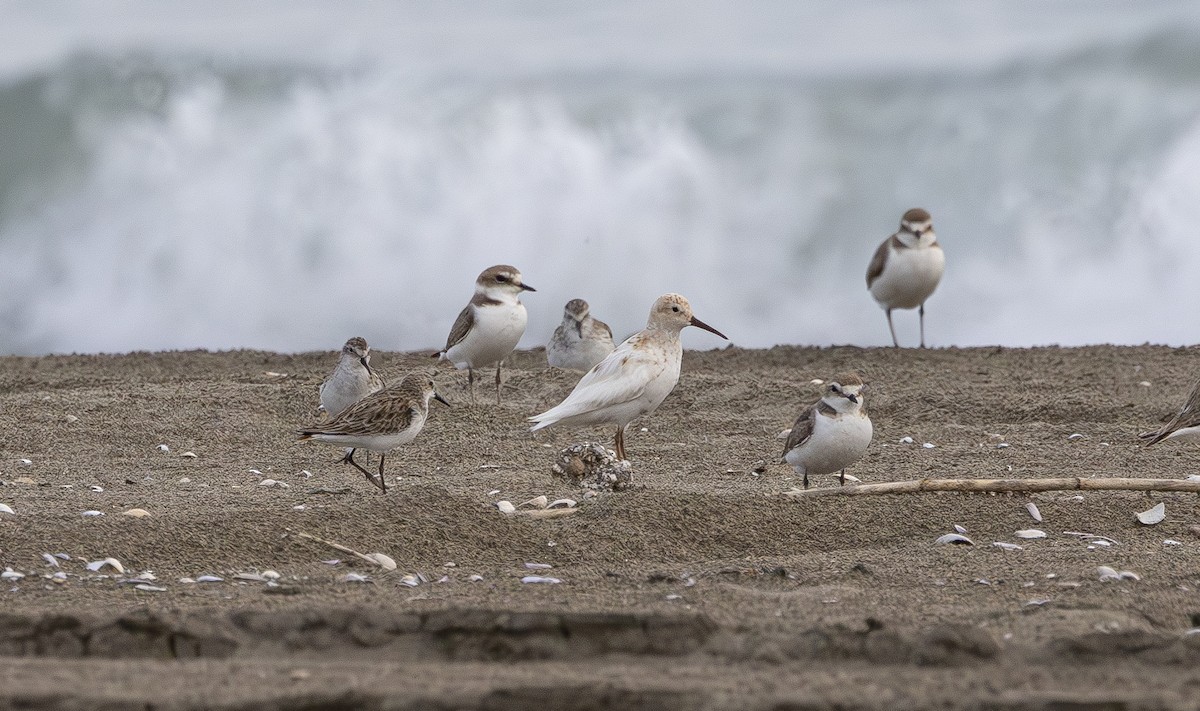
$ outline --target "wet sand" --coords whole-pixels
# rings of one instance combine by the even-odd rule
[[[774,348],[687,353],[680,383],[658,412],[629,429],[634,488],[589,499],[549,472],[557,451],[579,441],[611,442],[612,432],[552,429],[530,434],[523,419],[560,401],[575,376],[546,368],[542,351],[520,352],[506,371],[505,403],[495,407],[486,377],[476,406],[467,405],[464,375],[438,365],[436,380],[453,408],[436,405],[424,433],[389,458],[387,496],[338,461],[338,448],[294,441],[294,429],[313,420],[317,386],[337,358],[330,353],[196,352],[0,359],[0,501],[16,512],[0,515],[0,565],[27,575],[0,585],[0,708],[204,708],[595,709],[1198,708],[1200,687],[1200,573],[1196,495],[1049,492],[1031,495],[934,494],[794,500],[781,494],[799,483],[780,457],[779,433],[817,391],[808,381],[854,368],[866,375],[875,438],[865,459],[848,471],[866,483],[920,478],[1183,477],[1200,471],[1197,447],[1167,442],[1147,450],[1135,438],[1180,408],[1200,368],[1197,348],[1101,347],[935,350]],[[493,504],[544,495],[579,499],[578,514],[547,520],[503,516]],[[377,353],[373,362],[391,381],[432,363],[424,354]],[[389,573],[299,533],[394,557],[398,569]],[[1140,526],[1133,514],[1165,501],[1168,518],[1156,527]],[[956,523],[966,528],[976,546],[934,546]],[[1099,581],[1100,565],[1136,572],[1141,580]],[[126,572],[88,572],[86,562],[116,557]],[[275,585],[233,576],[268,570],[281,574]],[[122,581],[150,570],[156,592]],[[1066,531],[1100,534],[1117,542],[1105,547]],[[1045,540],[1018,540],[1016,529],[1046,530]],[[530,574],[558,577],[560,584],[521,583]],[[1036,524],[1025,509],[1032,500],[1045,518]],[[151,513],[143,519],[120,515],[135,506]],[[52,568],[42,553],[70,555]],[[1024,550],[1002,550],[993,541],[1020,543]],[[206,574],[223,582],[182,583]]]

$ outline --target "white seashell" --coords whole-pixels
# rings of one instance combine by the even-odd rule
[[[1042,522],[1043,519],[1039,509],[1033,502],[1026,503],[1026,509],[1031,517],[1037,522]]]
[[[1051,602],[1051,599],[1032,599],[1025,603],[1026,606],[1042,606]]]
[[[397,569],[397,565],[393,559],[385,554],[381,553],[370,553],[364,556],[374,562],[385,570],[389,571]]]
[[[191,482],[191,479],[187,477],[184,477],[179,480],[180,485],[181,484],[186,484]]]
[[[1100,581],[1116,580],[1120,580],[1120,574],[1114,569],[1108,566],[1100,566],[1096,569]]]
[[[1033,539],[1046,538],[1047,534],[1043,531],[1038,529],[1024,529],[1016,531],[1014,535],[1019,538],[1026,539]]]
[[[819,386],[824,384],[824,380],[820,379],[815,378],[815,379],[810,380],[810,384],[815,386]]]
[[[996,445],[997,450],[998,449],[1002,449],[1010,447],[1010,444],[1006,442],[1001,442]]]
[[[257,476],[262,476],[262,472],[261,471],[257,469],[252,468],[247,471]]]
[[[267,478],[259,482],[259,486],[268,487],[290,488],[289,484],[285,482]]]
[[[912,444],[916,441],[910,436],[905,436],[899,440],[899,444]]]
[[[1141,579],[1139,575],[1131,571],[1120,571],[1119,576],[1121,580],[1130,579],[1137,581],[1140,581]]]
[[[497,501],[495,505],[499,511],[505,514],[514,514],[517,508],[510,502],[506,500]]]
[[[850,474],[844,474],[844,479],[846,482],[855,483],[853,484],[861,483],[861,480],[854,476]]]
[[[42,555],[43,559],[47,561],[47,563],[54,567],[60,567],[57,558],[53,555],[49,553],[43,553]]]
[[[196,582],[201,583],[219,582],[223,582],[225,580],[223,578],[215,575],[202,575],[195,578]]]
[[[158,450],[165,453],[170,451],[170,449],[168,445],[164,443],[157,446]]]
[[[943,545],[948,544],[974,545],[973,541],[965,536],[960,534],[945,534],[935,540],[935,544]]]
[[[144,509],[138,508],[133,508],[125,511],[120,515],[137,518],[141,518],[146,517],[152,515]]]
[[[518,505],[518,508],[528,508],[543,509],[547,508],[548,499],[544,494],[530,499]]]
[[[1006,550],[1023,550],[1023,547],[1017,544],[1010,543],[1006,542],[993,542],[993,546]]]
[[[79,418],[77,416],[73,415],[66,415],[64,419],[68,423],[72,423],[77,422]]]
[[[270,371],[264,371],[264,375],[268,377],[275,378],[285,378],[289,377],[289,374],[280,372]]]
[[[1110,547],[1113,543],[1107,540],[1099,539],[1088,541],[1093,546]]]
[[[141,583],[134,586],[137,590],[156,592],[164,592],[168,590],[163,587],[150,585],[145,583]]]
[[[449,562],[444,563],[442,567],[447,568],[453,568],[458,567],[456,563],[452,561],[447,561]]]
[[[262,572],[261,575],[264,578],[268,580],[277,580],[281,578],[281,574],[274,570],[269,569]]]
[[[492,490],[487,493],[487,496],[493,496],[499,494],[501,490]]]
[[[14,510],[10,506],[6,504],[0,503],[0,513],[15,514]]]
[[[1151,382],[1147,381],[1140,381],[1138,384],[1143,387],[1150,387],[1152,386]]]
[[[552,577],[536,576],[526,576],[521,579],[521,583],[530,584],[559,584],[562,582],[560,579]]]
[[[197,454],[191,451],[186,451],[179,455],[182,458],[197,458]]]
[[[30,459],[26,458],[22,458],[18,460],[23,466],[31,466],[33,462]]]
[[[197,582],[195,579],[188,577],[183,577],[178,580],[179,583],[184,584],[193,584]]]
[[[1171,539],[1167,539],[1163,541],[1163,545],[1174,546],[1179,546],[1183,544],[1179,541]]]
[[[103,487],[102,487],[98,485],[93,485],[89,487],[92,492],[97,493],[101,493],[104,491]]]
[[[89,571],[96,572],[107,566],[112,568],[122,575],[125,572],[122,564],[117,559],[110,557],[101,560],[89,562],[86,567]]]
[[[237,573],[232,577],[237,580],[243,580],[255,582],[266,582],[267,579],[258,573]]]
[[[959,524],[955,524],[953,527],[957,533],[966,535],[967,529]]]
[[[1066,438],[1072,441],[1084,438],[1084,435],[1080,433],[1073,433]]]
[[[59,552],[54,554],[55,557],[61,560],[72,560],[68,554]]]
[[[342,582],[370,582],[368,576],[362,574],[351,572],[342,577]]]
[[[137,580],[148,581],[153,581],[157,580],[157,578],[152,571],[144,571],[138,575],[133,579]]]
[[[409,573],[401,578],[400,583],[402,585],[410,587],[416,587],[420,585],[422,581],[417,575]]]
[[[1165,502],[1160,502],[1149,510],[1138,513],[1136,516],[1139,522],[1145,525],[1154,525],[1159,523],[1165,519]]]
[[[929,442],[926,442],[921,446],[926,449],[930,449],[935,448],[936,445],[933,444]]]
[[[95,510],[89,510],[82,512],[82,516],[87,517],[93,517],[104,516],[103,512]]]
[[[525,568],[531,570],[540,570],[551,569],[554,567],[550,564],[526,562],[524,565]]]
[[[327,560],[320,561],[326,565],[335,566],[341,563],[341,559],[329,559]]]
[[[565,508],[573,508],[578,504],[575,500],[568,498],[564,498],[550,502],[547,506],[548,509]]]
[[[15,571],[10,567],[6,567],[3,573],[0,573],[0,579],[15,581],[23,579],[26,574]]]
[[[484,580],[483,576],[478,574],[474,574],[468,577],[468,582],[480,582]]]

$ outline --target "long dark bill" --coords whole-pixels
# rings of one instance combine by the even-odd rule
[[[719,331],[696,318],[692,317],[690,321],[690,325],[701,328],[721,337],[726,340],[730,340],[726,336]]]
[[[439,394],[435,393],[433,396],[436,400],[448,407],[451,407],[450,403]]]

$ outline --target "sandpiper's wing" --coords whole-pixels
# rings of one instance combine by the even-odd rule
[[[298,431],[302,439],[308,439],[320,435],[339,435],[360,436],[385,434],[403,431],[411,425],[418,403],[407,396],[398,396],[393,390],[381,390],[355,403],[330,421]]]
[[[868,288],[870,288],[875,280],[881,275],[884,268],[888,253],[890,243],[893,241],[894,237],[889,237],[880,244],[873,256],[868,267],[866,278]]]
[[[651,382],[667,368],[667,359],[663,357],[661,351],[638,348],[643,336],[640,332],[625,341],[583,376],[569,395],[558,405],[543,413],[529,418],[535,425],[534,430],[575,416],[632,401],[640,397]]]
[[[459,314],[449,334],[443,353],[459,343],[467,336],[474,324],[474,311],[472,304],[468,304]]]
[[[1170,421],[1157,430],[1140,433],[1138,437],[1148,440],[1145,445],[1150,446],[1166,438],[1173,433],[1181,429],[1200,426],[1200,381],[1198,381],[1193,388],[1185,405]]]
[[[612,332],[610,327],[604,322],[593,318],[592,321],[597,332],[606,334],[611,341],[612,338]]]
[[[817,414],[817,402],[814,402],[803,409],[793,425],[785,443],[782,457],[787,455],[792,450],[808,441],[811,437],[814,429],[815,418]]]

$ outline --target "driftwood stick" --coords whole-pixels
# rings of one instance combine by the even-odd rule
[[[801,490],[796,488],[783,494],[795,498],[830,496],[850,496],[907,494],[929,492],[995,492],[1018,493],[1054,491],[1147,491],[1200,493],[1200,480],[1110,478],[1104,479],[1080,478],[1053,478],[1049,479],[926,479]]]
[[[317,542],[326,545],[335,549],[355,556],[372,564],[382,566],[382,563],[369,555],[361,553],[343,545],[304,532],[296,531],[295,536]]]

